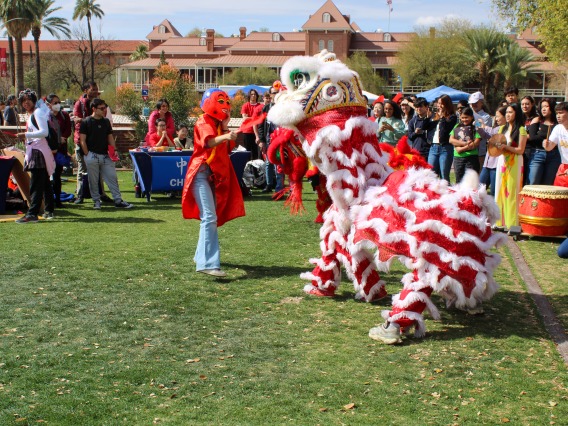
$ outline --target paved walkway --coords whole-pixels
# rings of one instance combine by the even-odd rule
[[[526,284],[528,290],[536,305],[539,312],[543,319],[544,324],[547,331],[551,336],[556,345],[558,350],[566,365],[568,365],[568,337],[562,325],[558,320],[553,310],[552,306],[549,302],[531,271],[517,245],[514,241],[512,237],[508,237],[507,246],[511,253],[514,262],[521,277]]]

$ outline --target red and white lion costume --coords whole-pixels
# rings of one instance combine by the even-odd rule
[[[301,277],[310,281],[305,288],[306,293],[332,297],[340,281],[341,263],[354,284],[357,299],[372,301],[385,296],[384,281],[380,280],[379,270],[387,271],[394,256],[413,271],[403,276],[403,292],[393,297],[393,310],[383,312],[386,323],[369,331],[370,337],[390,344],[400,342],[402,333],[414,326],[416,338],[424,336],[425,328],[422,312],[427,309],[436,320],[440,315],[430,299],[432,290],[442,294],[448,304],[466,310],[479,310],[481,302],[490,298],[498,290],[492,274],[500,261],[499,254],[489,251],[504,240],[502,235],[492,233],[491,224],[500,216],[495,202],[484,190],[478,191],[479,182],[476,173],[466,176],[462,184],[451,187],[428,169],[416,168],[394,171],[388,164],[389,157],[377,146],[376,125],[366,118],[366,106],[358,76],[331,53],[324,51],[315,57],[294,57],[285,63],[281,72],[282,81],[288,90],[279,94],[267,118],[277,125],[295,130],[303,137],[303,149],[310,160],[327,177],[327,189],[333,203],[324,216],[324,222],[320,231],[322,256],[309,261],[316,266],[311,272],[302,273]]]

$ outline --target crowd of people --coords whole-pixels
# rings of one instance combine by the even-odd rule
[[[407,133],[409,145],[420,153],[439,177],[450,182],[450,170],[454,170],[456,183],[461,182],[467,169],[472,169],[480,174],[480,180],[495,199],[502,215],[496,224],[497,229],[506,230],[519,225],[519,195],[524,185],[551,185],[568,187],[568,102],[557,102],[550,98],[543,98],[537,103],[530,95],[519,99],[519,89],[512,87],[505,91],[505,98],[492,117],[481,92],[472,93],[467,101],[459,101],[455,107],[448,95],[443,95],[431,104],[424,98],[407,97],[401,98],[399,104],[379,99],[374,103],[370,119],[378,123],[377,141],[395,145],[402,134]],[[501,142],[496,145],[498,155],[491,155],[488,149],[489,141],[494,135],[502,135]],[[559,255],[568,257],[568,244],[564,243],[559,250]],[[397,132],[402,127],[405,131]]]
[[[63,207],[61,196],[61,177],[63,169],[71,166],[71,158],[68,151],[67,140],[73,134],[77,166],[77,191],[76,204],[83,204],[87,187],[95,209],[101,209],[101,202],[112,202],[116,208],[130,208],[134,206],[124,201],[119,189],[114,158],[116,147],[112,131],[111,114],[104,100],[98,98],[100,93],[96,83],[90,82],[84,86],[84,93],[74,106],[72,115],[61,109],[61,99],[53,93],[44,98],[39,98],[35,92],[29,89],[22,91],[17,98],[21,112],[27,116],[26,131],[17,133],[17,137],[24,139],[25,149],[24,169],[30,173],[30,197],[26,214],[15,222],[19,224],[34,223],[38,221],[43,202],[43,218],[49,220],[55,218],[55,209]],[[5,125],[18,126],[18,115],[15,109],[16,97],[9,96],[6,102],[3,115]],[[107,185],[113,197],[108,197],[103,190],[103,184]]]
[[[399,94],[391,100],[380,96],[369,109],[369,119],[378,123],[377,142],[395,145],[402,136],[407,135],[409,146],[419,152],[439,177],[451,183],[450,172],[453,167],[456,183],[460,182],[468,169],[475,170],[500,208],[501,216],[496,225],[500,229],[506,230],[519,225],[519,195],[524,185],[556,185],[568,187],[568,103],[545,97],[537,103],[530,95],[520,99],[516,87],[505,91],[505,98],[492,116],[481,92],[472,93],[467,101],[459,101],[456,106],[448,95],[443,95],[431,103],[424,99]],[[45,204],[43,217],[52,220],[55,208],[61,208],[61,175],[64,165],[70,163],[66,140],[73,134],[77,167],[77,204],[83,204],[87,185],[95,209],[100,209],[102,201],[112,203],[118,208],[129,208],[133,205],[122,200],[112,156],[115,146],[112,130],[112,115],[105,102],[98,97],[100,93],[95,81],[84,85],[84,93],[74,106],[72,116],[62,110],[60,98],[54,93],[40,100],[29,88],[17,97],[11,95],[0,106],[3,125],[17,125],[16,103],[28,114],[27,131],[18,134],[26,140],[26,170],[30,171],[31,181],[29,211],[17,223],[37,222],[42,200]],[[150,115],[145,143],[149,147],[172,147],[178,149],[195,149],[186,124],[176,127],[168,99],[160,99]],[[266,155],[275,126],[266,119],[260,124],[243,126],[243,146],[251,153],[251,159],[264,159],[266,184],[262,192],[281,191],[284,187],[284,177]],[[262,97],[254,88],[247,93],[247,101],[241,108],[242,118],[253,118],[269,111],[279,90],[275,83]],[[503,135],[497,147],[502,155],[490,155],[487,142],[496,135]],[[57,135],[59,146],[55,150],[47,145],[50,127]],[[113,198],[103,191],[105,182]]]

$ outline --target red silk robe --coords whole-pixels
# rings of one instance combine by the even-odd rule
[[[221,226],[226,222],[245,215],[244,204],[240,186],[229,156],[231,151],[235,145],[234,141],[228,141],[210,149],[207,144],[208,140],[220,134],[220,123],[207,114],[203,114],[197,121],[194,130],[194,151],[189,163],[186,174],[182,196],[182,214],[185,219],[200,219],[198,206],[191,190],[193,180],[199,168],[203,163],[207,163],[213,172],[212,177],[214,184],[214,193],[216,201],[217,226]]]

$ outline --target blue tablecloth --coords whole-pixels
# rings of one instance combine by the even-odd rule
[[[193,151],[150,152],[131,150],[130,154],[133,162],[133,166],[142,190],[146,195],[148,201],[150,201],[151,191],[157,191],[169,192],[182,189],[188,164]],[[242,176],[246,163],[250,161],[251,155],[249,151],[234,151],[230,156],[232,164],[238,179],[242,184]]]
[[[12,157],[0,157],[0,214],[3,214],[5,211],[6,198],[8,181],[14,162],[18,160]]]

